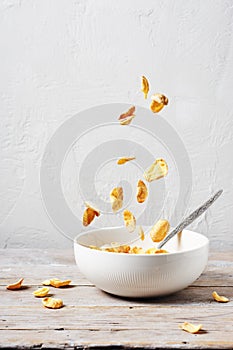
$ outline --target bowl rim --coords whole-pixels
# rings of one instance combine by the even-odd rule
[[[155,254],[131,254],[114,252],[110,252],[96,249],[92,249],[89,247],[83,244],[81,244],[77,242],[78,238],[79,238],[87,234],[90,234],[94,232],[107,231],[107,230],[120,229],[125,227],[123,226],[117,226],[115,227],[107,227],[89,230],[78,235],[73,239],[74,248],[76,247],[74,246],[79,246],[84,249],[88,249],[88,251],[96,252],[97,253],[101,254],[103,253],[112,255],[125,256],[140,257],[138,256],[147,257],[155,257],[159,259],[170,256],[174,256],[194,252],[209,245],[209,238],[207,237],[203,234],[195,231],[189,230],[182,230],[184,231],[188,231],[192,233],[196,234],[200,236],[205,240],[201,246],[191,249],[174,252]]]

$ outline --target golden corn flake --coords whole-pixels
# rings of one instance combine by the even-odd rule
[[[123,157],[125,158],[120,158],[117,162],[118,166],[119,165],[125,164],[125,163],[135,159],[135,157]]]
[[[155,254],[157,250],[158,249],[153,247],[148,249],[147,249],[145,253],[148,254]]]
[[[90,208],[86,208],[88,209],[85,209],[83,216],[83,224],[84,226],[88,226],[94,219],[96,215],[95,216],[95,212]]]
[[[71,280],[66,280],[62,281],[58,279],[54,278],[56,279],[51,279],[50,281],[50,285],[57,288],[67,286],[71,283]]]
[[[19,290],[22,286],[22,285],[24,278],[21,278],[21,279],[14,283],[7,286],[6,288],[9,290]]]
[[[189,333],[190,333],[194,334],[199,332],[202,328],[202,324],[196,325],[190,324],[192,323],[184,322],[181,326],[180,324],[180,328],[185,331]]]
[[[96,208],[90,204],[86,202],[85,201],[86,208],[83,215],[83,224],[84,226],[88,226],[94,219],[97,215],[97,218],[100,214],[100,211]]]
[[[100,250],[100,248],[94,245],[89,245],[89,248],[92,249],[96,250]]]
[[[121,116],[117,119],[120,120],[133,116],[134,116],[135,110],[136,109],[135,106],[131,106],[133,107],[130,107],[128,111],[120,115]]]
[[[148,190],[146,185],[145,184],[142,180],[139,180],[137,186],[137,199],[138,203],[143,203],[147,198],[148,194]]]
[[[123,188],[121,187],[117,187],[113,189],[110,194],[110,199],[112,207],[112,209],[114,213],[118,211],[118,210],[122,208],[123,204]]]
[[[162,249],[158,249],[153,247],[154,248],[149,248],[148,251],[147,249],[145,253],[148,254],[165,254],[170,253],[166,250]]]
[[[124,220],[124,222],[126,227],[130,233],[134,231],[136,227],[136,220],[134,216],[129,210],[125,210],[123,214]]]
[[[163,240],[167,234],[168,230],[169,232],[170,225],[168,221],[166,220],[159,220],[152,228],[150,232],[150,235],[154,243],[155,242],[159,242]]]
[[[147,97],[149,90],[149,83],[146,77],[144,76],[142,76],[141,79],[141,90],[144,94],[144,98],[147,99]]]
[[[46,280],[42,282],[43,285],[48,286],[52,286],[57,288],[66,286],[70,284],[71,282],[71,280],[66,280],[62,281],[56,278],[48,280]],[[99,248],[98,247],[90,246],[90,248],[95,249]]]
[[[136,116],[131,116],[129,117],[128,117],[124,119],[120,120],[120,124],[123,125],[129,125],[135,117]]]
[[[157,249],[155,253],[156,254],[168,254],[169,252],[167,250],[163,249]]]
[[[162,110],[164,106],[168,104],[168,99],[165,95],[157,93],[151,96],[152,101],[150,107],[150,108],[153,113],[157,113]]]
[[[158,158],[160,159],[156,159],[154,163],[144,172],[143,177],[149,182],[160,179],[161,178],[166,176],[168,172],[168,168],[167,164],[164,159]]]
[[[56,309],[57,309],[61,308],[63,305],[63,301],[61,299],[57,299],[49,297],[47,297],[42,300],[43,305],[47,308]]]
[[[100,216],[100,210],[96,208],[96,207],[91,204],[87,202],[85,202],[86,209],[87,208],[89,208],[93,210],[96,216]]]
[[[38,297],[45,297],[49,292],[49,288],[47,287],[42,287],[44,288],[40,288],[32,293],[35,295],[33,296]]]
[[[131,248],[129,252],[131,254],[144,254],[145,253],[143,249],[140,247],[134,246],[136,247]]]
[[[116,248],[113,249],[116,249],[118,253],[129,253],[130,249],[130,246],[126,245],[122,245],[124,246],[120,246]]]
[[[107,252],[121,253],[132,254],[148,254],[152,255],[157,254],[167,254],[169,253],[167,250],[154,248],[150,248],[145,251],[143,248],[135,246],[133,247],[128,246],[130,245],[120,245],[122,246],[105,247],[103,246],[102,248],[94,247],[91,249],[95,249]]]
[[[50,280],[44,280],[42,283],[42,285],[49,286],[50,286]]]
[[[128,111],[120,115],[121,116],[117,119],[120,120],[120,124],[123,125],[129,125],[135,116],[134,111],[135,113],[135,106],[132,106]]]
[[[164,95],[159,93],[155,93],[157,94],[152,95],[151,99],[159,103],[163,103],[165,105],[169,104],[168,103],[168,98]]]
[[[107,252],[118,252],[116,248],[112,247],[113,248],[108,247],[110,248],[103,248],[101,249]]]
[[[150,108],[153,113],[157,113],[161,111],[163,109],[164,105],[165,104],[160,103],[162,104],[159,104],[155,101],[153,99],[150,105]]]
[[[114,247],[104,248],[103,250],[108,252],[123,253],[129,253],[131,248],[129,247],[131,246],[125,245],[120,245],[122,246]]]
[[[223,302],[224,303],[229,302],[229,299],[227,297],[218,295],[218,294],[215,290],[212,294],[212,298],[213,297],[215,301],[219,302]]]
[[[145,237],[145,236],[142,226],[139,226],[139,235],[141,240],[144,241]]]

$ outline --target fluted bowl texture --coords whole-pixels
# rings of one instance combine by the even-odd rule
[[[97,287],[104,291],[118,296],[139,298],[144,297],[152,297],[161,296],[173,293],[185,288],[194,282],[201,274],[205,268],[208,260],[209,239],[200,233],[187,230],[183,230],[180,240],[178,236],[173,237],[164,247],[170,254],[164,254],[150,255],[144,254],[140,255],[120,253],[106,252],[88,248],[87,246],[100,246],[114,242],[125,242],[125,238],[127,234],[125,227],[111,228],[113,227],[94,230],[83,233],[75,238],[74,245],[75,260],[82,274]],[[139,241],[133,244],[145,248],[149,248],[154,245],[148,234],[145,241]]]

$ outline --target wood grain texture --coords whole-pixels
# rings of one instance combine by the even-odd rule
[[[231,254],[224,253],[221,261],[221,254],[217,253],[212,255],[214,259],[210,259],[208,266],[204,274],[191,286],[182,291],[163,298],[137,299],[131,299],[116,297],[103,292],[96,288],[81,275],[74,263],[72,252],[66,252],[66,256],[60,251],[30,251],[20,252],[9,250],[0,252],[0,348],[46,349],[51,348],[84,349],[146,349],[232,349],[233,345],[232,325],[233,319],[232,302],[221,304],[214,301],[210,295],[214,289],[233,300],[233,263]],[[57,311],[44,308],[40,298],[35,298],[31,293],[46,279],[51,277],[72,278],[72,287],[62,288],[56,288],[50,287],[50,293],[55,297],[62,298],[65,306]],[[179,329],[179,324],[186,321],[203,324],[203,330],[200,334],[192,335]],[[25,278],[25,288],[18,291],[10,291],[5,289],[6,285],[21,276]]]

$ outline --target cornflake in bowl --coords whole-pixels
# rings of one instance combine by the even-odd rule
[[[153,243],[148,233],[142,242],[138,234],[139,227],[137,227],[133,235],[124,227],[119,227],[115,228],[109,227],[90,231],[80,234],[74,241],[74,250],[76,262],[83,275],[98,288],[112,294],[125,297],[153,297],[166,295],[176,292],[185,288],[195,281],[203,271],[207,263],[209,242],[208,238],[199,233],[187,230],[183,230],[181,237],[174,236],[164,247],[165,252],[156,252],[156,243]],[[129,242],[137,236],[139,240],[130,247],[123,243],[118,252],[115,252],[117,245],[111,242]],[[143,227],[146,233],[149,228]]]

